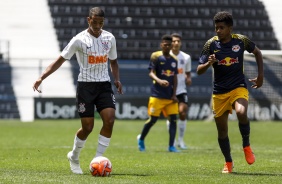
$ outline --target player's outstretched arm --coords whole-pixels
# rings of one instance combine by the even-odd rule
[[[34,91],[38,91],[40,94],[42,91],[38,89],[43,80],[48,77],[48,76],[54,72],[64,63],[65,59],[61,56],[59,56],[59,58],[50,64],[39,78],[35,81],[33,85],[33,89]]]
[[[249,79],[249,81],[253,82],[253,85],[251,87],[256,89],[262,86],[263,84],[264,75],[263,66],[263,59],[261,51],[256,46],[253,52],[253,53],[255,56],[256,61],[258,69],[258,73],[257,77],[253,79]]]

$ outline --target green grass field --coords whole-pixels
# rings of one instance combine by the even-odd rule
[[[152,183],[156,184],[173,183],[193,183],[197,184],[202,183],[241,183],[282,183],[282,163],[281,159],[282,147],[282,138],[281,134],[282,122],[251,122],[251,143],[257,159],[255,163],[250,166],[246,163],[241,146],[241,138],[236,122],[229,122],[229,133],[233,158],[235,165],[234,174],[221,174],[224,160],[218,146],[216,128],[213,122],[192,121],[188,123],[187,132],[185,139],[190,149],[177,153],[171,153],[167,152],[168,136],[165,121],[160,119],[151,130],[145,141],[147,151],[142,153],[138,151],[136,137],[142,129],[144,121],[116,120],[114,131],[109,148],[104,155],[110,159],[113,165],[113,170],[110,177],[104,178],[92,177],[88,170],[89,163],[95,154],[97,143],[98,133],[101,126],[101,120],[97,120],[94,129],[81,153],[80,160],[84,175],[75,175],[71,173],[66,155],[72,148],[75,133],[80,126],[79,120],[43,120],[30,123],[22,123],[18,121],[8,121],[0,120],[0,183],[64,183],[68,184],[103,183],[122,183],[135,184]]]

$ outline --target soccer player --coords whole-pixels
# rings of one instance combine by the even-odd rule
[[[224,12],[218,12],[214,17],[215,31],[217,35],[208,40],[205,44],[199,59],[199,64],[197,68],[197,72],[199,75],[204,73],[212,65],[214,72],[213,91],[212,100],[214,117],[218,133],[218,143],[225,160],[225,164],[222,173],[231,173],[233,168],[233,161],[231,155],[231,151],[228,133],[228,117],[229,113],[232,113],[232,109],[234,109],[237,116],[239,129],[242,137],[242,143],[243,149],[247,163],[252,165],[255,161],[255,156],[250,146],[250,122],[247,116],[248,104],[248,97],[249,97],[243,69],[243,58],[245,50],[255,55],[255,57],[258,69],[258,73],[257,77],[253,79],[248,79],[254,84],[250,86],[256,89],[262,86],[264,77],[263,68],[263,60],[261,52],[258,48],[247,36],[239,34],[232,34],[233,24],[233,16],[228,12],[222,11]]]
[[[178,76],[177,74],[178,81],[176,93],[178,101],[179,113],[179,117],[177,121],[178,138],[176,142],[175,140],[176,145],[182,149],[187,149],[187,147],[184,141],[184,137],[186,129],[187,120],[188,102],[188,97],[186,88],[186,84],[188,86],[192,84],[191,75],[191,59],[190,55],[187,54],[180,50],[182,43],[181,39],[183,38],[178,33],[174,33],[170,36],[172,36],[172,50],[171,48],[170,54],[174,55],[178,60]],[[167,120],[167,124],[169,128],[169,120]]]
[[[162,111],[165,116],[170,118],[169,137],[169,144],[168,151],[173,152],[180,152],[174,146],[174,141],[176,133],[176,120],[178,112],[178,101],[176,96],[177,80],[177,72],[178,74],[177,65],[177,58],[170,54],[170,50],[172,46],[172,37],[169,35],[163,35],[160,46],[162,50],[160,51],[153,52],[150,59],[149,70],[149,75],[153,82],[151,89],[151,94],[149,99],[148,108],[148,112],[149,118],[146,122],[140,135],[137,136],[138,142],[138,146],[140,151],[145,151],[145,145],[144,140],[151,128],[157,121]]]
[[[104,24],[105,14],[103,10],[99,7],[95,7],[89,10],[89,16],[87,19],[89,27],[72,38],[59,57],[54,62],[50,64],[40,77],[35,82],[32,88],[40,93],[42,91],[38,89],[43,80],[58,69],[65,61],[70,59],[75,53],[80,67],[80,72],[78,76],[76,99],[77,110],[81,119],[81,127],[76,133],[74,140],[73,149],[67,155],[70,165],[71,171],[76,174],[83,174],[79,161],[79,157],[81,150],[84,146],[88,135],[92,132],[94,125],[94,105],[102,118],[103,123],[98,140],[98,145],[95,157],[103,155],[106,149],[109,145],[113,129],[115,118],[115,97],[112,89],[108,72],[108,60],[110,61],[110,65],[114,80],[114,85],[116,86],[118,94],[122,94],[122,85],[119,76],[119,68],[117,59],[116,42],[115,37],[109,32],[102,29]]]

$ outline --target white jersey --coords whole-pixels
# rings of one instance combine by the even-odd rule
[[[78,76],[78,82],[99,82],[110,81],[110,77],[108,71],[108,59],[113,60],[117,58],[116,43],[115,38],[112,33],[108,32],[109,31],[102,30],[101,35],[97,38],[93,36],[86,30],[84,30],[71,39],[67,46],[64,49],[61,54],[62,57],[69,60],[75,53],[80,68],[80,72]]]
[[[191,59],[190,55],[187,54],[181,51],[180,51],[178,55],[176,56],[178,60],[178,74],[177,76],[178,82],[177,86],[176,95],[178,95],[182,93],[187,93],[186,86],[186,79],[185,81],[186,76],[186,72],[191,72]],[[171,50],[170,53],[172,55],[174,55]]]

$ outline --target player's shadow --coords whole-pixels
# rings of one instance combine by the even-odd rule
[[[232,172],[232,174],[237,175],[243,175],[258,176],[282,176],[282,173],[276,173],[278,174],[270,173],[250,173],[236,172]]]

